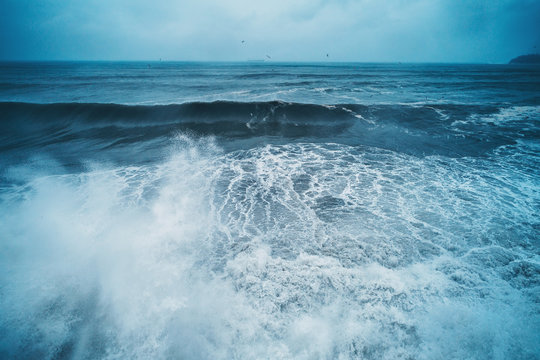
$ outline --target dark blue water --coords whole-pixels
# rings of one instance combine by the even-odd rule
[[[0,358],[72,358],[297,359],[540,359],[540,67],[515,65],[198,63],[0,63]]]

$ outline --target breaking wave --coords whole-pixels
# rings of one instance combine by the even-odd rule
[[[62,175],[9,172],[24,179],[23,184],[0,191],[1,244],[0,355],[7,358],[125,358],[246,359],[257,358],[424,359],[473,358],[480,359],[532,358],[538,354],[540,319],[537,306],[540,273],[537,170],[525,171],[513,165],[515,149],[501,149],[496,162],[490,159],[429,157],[420,158],[383,149],[324,143],[277,144],[225,153],[212,139],[180,135],[174,139],[165,161],[142,166],[110,167],[92,164],[84,172]]]
[[[19,148],[42,147],[51,144],[80,140],[97,141],[103,150],[115,146],[169,138],[179,132],[189,132],[196,136],[214,136],[226,139],[245,139],[266,137],[273,141],[281,139],[317,142],[334,142],[350,145],[369,145],[414,155],[478,156],[502,146],[515,144],[517,140],[536,140],[540,138],[540,130],[538,126],[538,107],[500,107],[481,105],[424,104],[420,105],[373,105],[369,106],[350,104],[324,105],[289,103],[277,101],[249,103],[218,101],[207,103],[190,103],[170,105],[132,105],[77,103],[35,104],[27,103],[0,103],[0,141],[0,150],[11,150]]]

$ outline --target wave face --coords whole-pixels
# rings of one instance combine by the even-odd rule
[[[211,136],[227,140],[230,148],[235,146],[234,140],[294,141],[335,142],[351,145],[368,145],[416,155],[479,156],[500,146],[514,144],[519,140],[537,140],[540,136],[538,125],[538,107],[497,107],[490,105],[366,105],[347,104],[325,105],[290,103],[276,101],[245,103],[218,101],[220,102],[145,106],[137,105],[66,103],[44,104],[16,103],[0,103],[0,110],[4,115],[0,121],[1,141],[0,150],[8,151],[31,150],[77,141],[81,147],[86,142],[93,152],[98,142],[100,150],[113,149],[127,144],[161,142],[177,132],[187,132],[197,136]]]
[[[471,359],[534,359],[540,357],[540,190],[540,114],[534,88],[538,73],[521,68],[438,66],[432,65],[343,67],[306,65],[167,65],[154,72],[144,64],[93,64],[0,64],[0,281],[0,358],[13,359]],[[370,103],[346,96],[374,85],[383,95]],[[320,88],[275,100],[268,93],[316,86]],[[213,101],[223,83],[247,92]],[[204,100],[193,100],[182,88],[197,84]],[[454,101],[417,101],[427,93],[443,94]],[[401,83],[413,93],[388,95]],[[150,105],[121,100],[150,98]],[[190,101],[167,103],[173,95]],[[100,102],[105,95],[115,104]],[[414,102],[400,102],[410,95]]]

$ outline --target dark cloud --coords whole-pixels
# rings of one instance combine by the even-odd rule
[[[277,0],[256,2],[244,0],[185,0],[181,1],[165,0],[144,1],[140,0],[1,0],[0,5],[0,59],[81,59],[142,60],[163,58],[173,60],[243,60],[261,58],[270,53],[273,60],[325,60],[327,52],[336,61],[435,61],[462,62],[506,62],[512,57],[533,51],[540,41],[540,2],[531,0],[468,1],[462,0],[393,0],[382,2],[371,0],[346,1],[328,0]]]

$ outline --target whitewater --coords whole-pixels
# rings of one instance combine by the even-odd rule
[[[0,63],[0,359],[540,359],[540,67],[522,65],[230,63],[176,63],[60,62],[56,63]]]

